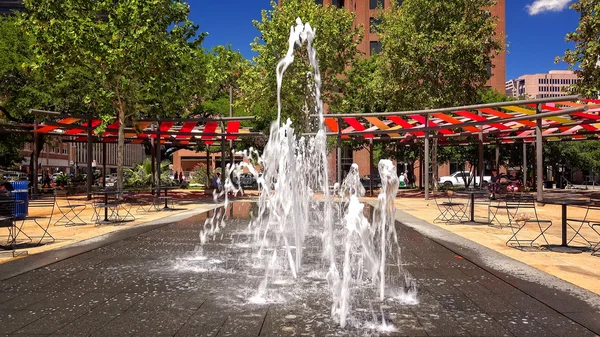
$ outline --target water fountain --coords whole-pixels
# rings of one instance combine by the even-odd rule
[[[393,162],[383,159],[379,164],[382,187],[372,225],[364,214],[364,204],[358,200],[366,193],[360,181],[358,166],[354,164],[342,184],[334,187],[335,194],[330,192],[327,159],[328,155],[320,88],[321,80],[316,52],[312,44],[316,32],[309,24],[297,19],[296,25],[291,27],[287,53],[277,66],[277,86],[278,118],[271,126],[269,139],[261,156],[253,149],[239,153],[246,158],[246,162],[227,167],[224,186],[225,208],[229,202],[228,194],[244,193],[231,182],[245,168],[255,175],[260,191],[258,202],[258,213],[248,226],[254,233],[255,259],[264,266],[265,275],[257,291],[249,300],[254,303],[268,303],[271,299],[269,293],[269,285],[284,273],[296,280],[304,278],[303,261],[306,237],[320,233],[321,262],[316,264],[327,271],[318,276],[326,279],[331,295],[331,316],[342,328],[348,325],[361,326],[362,322],[353,318],[352,303],[361,298],[355,298],[355,290],[377,287],[381,303],[389,296],[404,295],[408,292],[415,293],[414,283],[408,279],[399,280],[387,276],[391,265],[403,275],[394,217],[394,201],[398,187],[398,179]],[[288,67],[294,60],[294,48],[305,45],[307,49],[312,70],[315,104],[319,118],[317,135],[310,138],[297,136],[290,120],[283,122],[281,118],[281,92],[283,76]],[[225,216],[223,212],[215,212],[213,218],[207,219],[200,234],[201,243],[215,237],[225,225]],[[374,325],[381,329],[392,330],[381,314],[381,321]],[[257,163],[262,169],[261,176],[253,167]],[[314,269],[306,272],[314,274]]]

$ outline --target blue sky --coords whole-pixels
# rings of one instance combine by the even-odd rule
[[[554,57],[562,55],[569,46],[565,41],[565,35],[576,28],[578,23],[578,13],[568,8],[574,0],[506,0],[506,25],[509,47],[507,57],[507,79],[512,79],[524,74],[546,72],[552,69],[567,69],[564,63],[554,64]],[[250,48],[249,43],[259,34],[252,24],[252,20],[261,20],[261,9],[271,9],[270,0],[188,0],[191,7],[191,18],[195,23],[200,25],[200,30],[208,33],[203,46],[209,48],[215,45],[230,43],[234,50],[239,50],[245,57],[250,58],[255,55]]]

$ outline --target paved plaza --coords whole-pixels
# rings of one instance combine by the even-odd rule
[[[102,238],[44,252],[0,265],[0,334],[15,336],[295,336],[379,336],[592,336],[600,333],[600,298],[596,295],[438,227],[400,210],[397,214],[397,227],[400,235],[404,273],[415,278],[418,290],[417,304],[392,299],[380,304],[373,292],[364,288],[353,302],[356,320],[365,323],[359,328],[340,329],[330,318],[330,296],[324,275],[313,273],[295,280],[281,276],[280,282],[272,285],[272,299],[263,303],[251,300],[264,276],[264,270],[253,266],[251,236],[246,219],[252,211],[252,203],[235,203],[227,227],[204,245],[199,244],[199,230],[205,219],[213,214],[196,211],[174,214],[167,218],[115,232]],[[319,264],[320,232],[310,232],[307,239],[306,266]],[[380,332],[382,321],[392,330]]]

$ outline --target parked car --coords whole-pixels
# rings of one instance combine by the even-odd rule
[[[470,182],[469,186],[479,186],[480,180],[480,176],[478,175],[474,177],[472,176],[472,172],[468,171],[458,171],[453,173],[449,176],[444,176],[440,177],[439,184],[449,187],[454,186],[465,186],[466,182]],[[485,175],[483,184],[486,185],[490,183],[491,177],[490,175]]]
[[[248,187],[253,188],[257,188],[258,186],[256,178],[250,173],[245,173],[240,175],[240,183],[241,187],[245,188]]]
[[[370,176],[367,175],[360,178],[361,183],[365,189],[369,189],[370,187]],[[381,185],[381,180],[380,176],[377,175],[373,177],[373,187],[375,188],[379,188],[383,185]]]

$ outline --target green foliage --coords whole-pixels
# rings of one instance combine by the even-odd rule
[[[477,94],[484,86],[490,75],[487,69],[493,57],[503,50],[504,46],[499,37],[494,36],[497,18],[490,15],[488,9],[495,2],[491,0],[460,0],[448,1],[426,0],[406,0],[399,6],[395,6],[382,12],[380,38],[382,46],[380,73],[388,109],[416,109],[455,106],[476,103]]]
[[[257,124],[267,130],[270,123],[276,119],[277,113],[276,86],[276,64],[287,52],[290,27],[295,25],[296,18],[301,18],[303,22],[309,23],[318,30],[313,44],[318,54],[322,82],[323,100],[327,105],[341,100],[341,94],[347,89],[348,83],[343,77],[359,56],[357,48],[362,39],[362,27],[354,27],[354,14],[344,9],[318,5],[312,0],[298,0],[296,1],[284,1],[279,6],[272,0],[273,10],[263,10],[261,21],[254,21],[254,25],[260,32],[260,37],[256,37],[251,47],[259,55],[253,59],[255,66],[241,77],[240,86],[242,93],[243,105],[250,111],[260,111],[260,118]],[[312,81],[307,78],[307,74],[313,72],[308,60],[306,48],[295,48],[295,62],[287,69],[282,85],[282,119],[291,118],[296,129],[301,132],[308,128],[308,114],[315,112]]]
[[[581,81],[571,87],[571,91],[585,96],[589,98],[594,97],[599,97],[600,93],[600,3],[596,0],[579,0],[571,5],[571,9],[573,9],[580,13],[580,17],[579,24],[575,32],[568,33],[566,37],[566,41],[575,43],[575,50],[568,49],[563,56],[562,59],[569,64],[569,69],[574,69]],[[562,58],[557,57],[556,63]]]
[[[57,186],[67,186],[69,183],[70,178],[68,175],[64,174],[60,174],[56,176],[56,180],[55,181]]]
[[[196,37],[197,28],[188,20],[189,6],[181,0],[157,0],[123,1],[104,0],[92,1],[68,0],[61,1],[45,0],[24,0],[26,10],[20,23],[35,41],[33,69],[39,69],[47,81],[53,81],[59,85],[79,79],[84,89],[78,92],[80,100],[89,106],[105,121],[117,118],[120,123],[117,160],[118,188],[122,188],[122,177],[124,146],[124,128],[127,122],[134,121],[142,115],[169,115],[187,109],[198,94],[202,79],[198,59],[203,54],[199,46],[203,36]]]
[[[214,175],[214,171],[211,166],[210,171],[208,176],[207,177],[206,165],[201,163],[198,163],[198,164],[194,166],[194,169],[191,175],[191,183],[198,184],[202,184],[205,186],[210,186],[212,176]]]
[[[131,188],[147,188],[151,187],[152,183],[152,164],[150,158],[145,158],[142,163],[136,164],[133,168],[129,168],[125,169],[125,186]],[[161,162],[160,166],[161,168],[161,185],[164,186],[173,185],[174,183],[169,177],[169,168],[170,162],[166,160]]]

